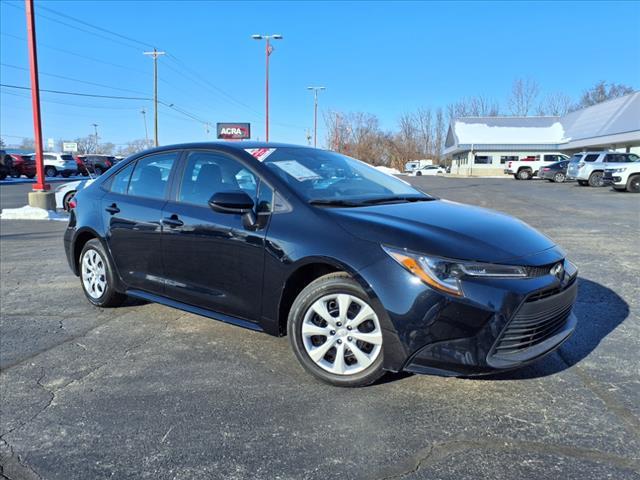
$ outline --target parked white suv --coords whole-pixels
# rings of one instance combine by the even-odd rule
[[[54,177],[59,174],[65,177],[69,177],[69,176],[77,173],[78,167],[74,158],[71,154],[50,152],[44,152],[43,155],[44,170],[45,176]]]
[[[628,163],[635,162],[640,159],[637,155],[629,153],[623,153],[608,151],[602,151],[600,152],[585,152],[572,156],[570,162],[567,172],[567,178],[577,180],[580,185],[584,186],[589,185],[593,187],[599,187],[604,185],[603,178],[605,168],[615,168],[619,163],[621,167]]]
[[[636,161],[625,166],[621,165],[609,166],[604,171],[603,181],[605,185],[611,185],[615,190],[622,191],[626,190],[633,193],[640,193],[640,161]]]

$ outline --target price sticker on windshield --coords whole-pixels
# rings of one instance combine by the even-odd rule
[[[277,166],[291,176],[300,182],[308,180],[317,180],[322,178],[320,175],[294,160],[287,161],[277,161],[272,163]]]

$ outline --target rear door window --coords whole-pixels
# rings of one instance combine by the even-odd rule
[[[160,199],[165,198],[169,181],[170,174],[176,162],[178,155],[175,151],[147,156],[137,161],[130,179],[127,193],[130,195],[149,198]]]

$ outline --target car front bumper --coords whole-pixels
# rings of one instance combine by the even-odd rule
[[[460,298],[439,293],[419,281],[392,260],[379,262],[363,270],[362,274],[371,285],[387,316],[382,322],[385,347],[384,367],[388,370],[456,376],[482,375],[517,368],[537,360],[558,348],[574,332],[576,321],[572,309],[577,293],[577,273],[570,264],[550,251],[540,257],[539,265],[547,265],[562,261],[565,269],[562,279],[550,274],[524,279],[471,279],[463,281],[464,297]]]

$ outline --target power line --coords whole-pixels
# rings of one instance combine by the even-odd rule
[[[144,94],[144,92],[137,91],[133,90],[120,88],[102,84],[78,79],[55,74],[48,73],[40,71],[39,70],[39,74],[56,78],[58,78],[84,84],[106,88],[133,93]],[[29,71],[28,68],[4,63],[0,63],[2,66],[16,69],[25,71]]]
[[[125,100],[144,100],[149,101],[153,99],[144,97],[135,97],[115,96],[105,95],[91,94],[76,92],[72,92],[56,90],[40,89],[40,91],[45,92],[52,93],[85,97],[102,98],[114,99]],[[0,87],[10,88],[24,90],[31,90],[31,88],[27,87],[5,84],[0,83]]]

